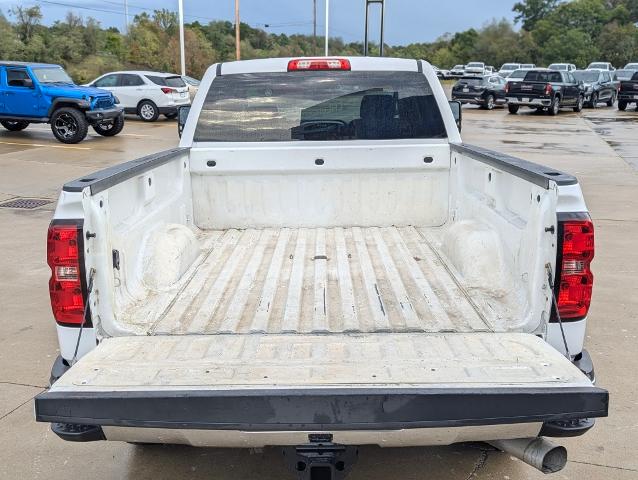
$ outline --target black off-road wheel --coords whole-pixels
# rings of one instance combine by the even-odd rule
[[[83,112],[75,108],[69,107],[62,107],[54,111],[50,119],[51,129],[55,137],[61,142],[67,144],[73,144],[81,142],[87,136],[89,124]]]
[[[594,109],[598,108],[598,106],[599,98],[598,93],[593,93],[591,99],[589,103],[589,106]]]
[[[114,136],[120,133],[124,126],[124,116],[120,115],[114,119],[110,123],[94,124],[93,128],[95,132],[103,136],[108,137]]]
[[[512,104],[508,105],[508,110],[510,114],[517,114],[519,110],[519,105],[515,105]]]
[[[612,95],[610,99],[606,103],[608,107],[613,107],[616,101],[616,97],[617,95],[616,93],[612,93]]]
[[[2,126],[11,132],[18,132],[21,130],[23,130],[29,126],[29,122],[27,122],[20,120],[13,122],[15,121],[9,120],[2,120],[0,123]]]
[[[159,116],[159,110],[155,103],[149,100],[144,100],[138,104],[137,112],[139,117],[146,122],[153,122],[157,120]]]
[[[619,100],[618,103],[618,109],[621,111],[625,111],[627,107],[627,101],[623,100]]]
[[[584,97],[581,95],[580,95],[576,105],[573,109],[576,113],[580,112],[583,110],[584,102]]]
[[[556,96],[558,97],[554,97],[550,106],[548,109],[548,113],[553,116],[559,115],[560,111],[560,97]]]

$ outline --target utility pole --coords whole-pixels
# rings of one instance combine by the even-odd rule
[[[329,6],[330,0],[325,0],[325,56],[329,56]]]
[[[317,15],[316,4],[316,0],[313,0],[313,55],[316,55],[317,45]]]
[[[180,51],[180,56],[181,74],[182,76],[186,75],[185,59],[184,30],[183,0],[178,0],[179,31]]]
[[[240,60],[241,56],[240,45],[240,23],[239,4],[239,0],[235,0],[235,30],[236,52],[236,60]]]
[[[125,32],[128,36],[129,30],[129,23],[128,4],[128,0],[124,0],[125,18]]]

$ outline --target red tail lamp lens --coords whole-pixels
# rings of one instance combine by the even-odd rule
[[[84,306],[85,300],[83,290],[80,265],[82,230],[77,224],[51,224],[48,231],[47,244],[47,262],[51,270],[51,277],[49,281],[49,287],[52,310],[55,320],[61,324],[79,325],[83,322]]]
[[[590,218],[580,220],[569,220],[562,222],[562,252],[560,276],[558,285],[557,302],[559,312],[562,319],[571,319],[582,318],[586,316],[590,307],[593,285],[593,274],[590,267],[591,262],[594,257],[595,248],[594,241],[594,227]]]

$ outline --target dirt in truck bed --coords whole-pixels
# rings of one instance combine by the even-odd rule
[[[428,230],[413,227],[363,228],[348,228],[232,230],[200,232],[199,239],[201,248],[199,257],[178,283],[166,290],[150,292],[150,297],[124,309],[124,322],[152,334],[280,333],[376,332],[393,331],[456,332],[489,331],[490,327],[480,310],[428,238]]]

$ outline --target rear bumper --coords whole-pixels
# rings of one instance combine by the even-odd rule
[[[638,102],[638,92],[634,92],[630,93],[619,93],[618,98],[618,100],[621,100],[629,102]]]
[[[459,101],[463,104],[474,104],[481,105],[485,103],[485,99],[480,95],[466,95],[452,94],[452,101]]]
[[[526,106],[549,107],[553,99],[544,97],[535,97],[537,98],[529,97],[520,97],[508,96],[507,101],[509,104],[522,106]]]
[[[92,110],[86,110],[85,114],[88,120],[92,122],[99,122],[105,120],[110,120],[118,117],[123,114],[123,107],[115,107],[110,109]]]
[[[159,113],[165,115],[176,114],[180,105],[176,105],[178,106],[159,107]],[[186,102],[184,105],[188,105]]]
[[[508,388],[437,388],[403,389],[381,388],[288,390],[268,389],[240,391],[186,390],[167,392],[152,391],[104,392],[45,392],[35,398],[36,421],[81,425],[204,430],[239,430],[244,432],[401,430],[420,428],[440,428],[531,423],[565,422],[571,420],[606,416],[608,411],[608,392],[597,387],[543,388],[512,387]]]

